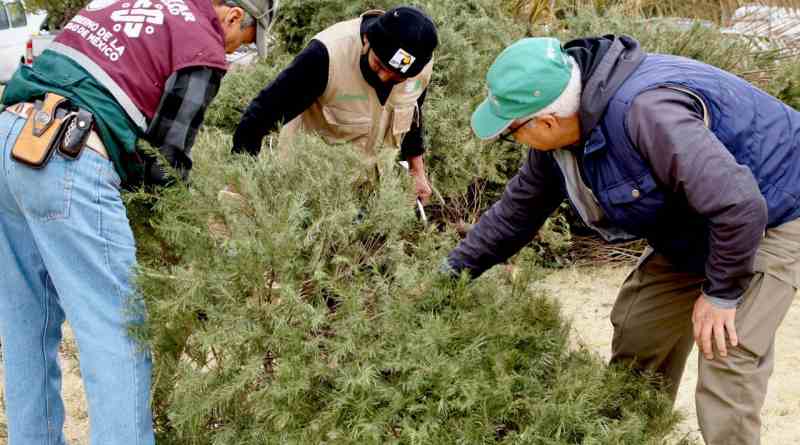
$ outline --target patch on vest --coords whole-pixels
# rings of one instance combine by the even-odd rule
[[[124,33],[128,38],[135,39],[155,34],[165,23],[166,15],[179,16],[186,22],[196,22],[197,19],[185,0],[94,0],[86,7],[86,11],[95,12],[114,6],[108,17],[113,24],[109,29],[102,25],[98,15],[77,15],[64,27],[64,31],[74,33],[94,47],[105,57],[113,62],[119,61],[125,53],[124,39],[116,33]]]
[[[156,3],[152,0],[129,0],[121,4],[121,8],[112,12],[111,19],[116,24],[112,27],[114,32],[123,32],[130,38],[138,38],[143,35],[153,35],[165,22],[165,13],[175,16],[181,16],[185,22],[197,22],[196,18],[191,10],[184,0],[160,0]],[[117,1],[103,0],[96,0],[90,5],[100,9],[104,8],[111,4],[117,3]]]
[[[335,100],[343,102],[362,101],[366,101],[369,99],[367,94],[343,94],[336,96]]]
[[[403,49],[402,48],[397,50],[395,54],[389,62],[389,65],[403,73],[406,73],[416,59],[415,57]]]
[[[406,85],[405,90],[406,93],[413,93],[421,89],[422,85],[422,81],[418,79],[412,82],[408,82]]]
[[[153,35],[156,31],[156,27],[164,25],[164,15],[162,11],[158,9],[148,9],[140,8],[138,9],[122,9],[114,11],[111,15],[111,20],[115,22],[113,29],[116,32],[124,31],[127,36],[131,38],[139,38],[142,34],[143,29],[147,35]],[[122,7],[131,6],[127,3],[123,3]]]

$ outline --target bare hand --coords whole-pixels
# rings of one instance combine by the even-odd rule
[[[416,173],[414,172],[410,173],[414,179],[415,183],[415,191],[416,195],[424,205],[428,203],[432,194],[432,190],[424,171]]]
[[[426,176],[424,163],[422,154],[417,156],[414,156],[407,159],[409,173],[414,179],[415,192],[418,199],[424,204],[428,203],[432,194],[432,189]]]
[[[732,347],[738,346],[738,338],[735,327],[736,308],[724,309],[715,307],[702,293],[695,303],[692,318],[694,335],[694,339],[705,358],[712,361],[715,357],[713,349],[714,344],[721,357],[727,357],[726,331]]]

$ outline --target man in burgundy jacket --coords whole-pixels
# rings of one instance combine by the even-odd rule
[[[121,187],[143,183],[166,184],[171,179],[158,164],[137,151],[137,139],[142,138],[159,148],[166,161],[185,177],[192,166],[191,148],[209,102],[214,98],[227,68],[225,56],[244,43],[254,42],[269,22],[268,0],[94,0],[79,12],[31,67],[22,67],[7,86],[1,102],[8,108],[0,116],[0,143],[4,159],[0,173],[0,265],[4,275],[0,283],[0,324],[5,374],[5,403],[10,445],[63,445],[64,406],[60,395],[61,379],[58,358],[62,322],[68,320],[76,336],[88,402],[92,445],[145,445],[154,443],[150,406],[151,362],[148,351],[129,337],[130,326],[142,323],[144,311],[130,278],[137,262],[135,244],[120,193]],[[28,120],[43,122],[58,114],[73,116],[63,143],[58,143],[44,166],[34,169],[12,157],[16,141],[29,151],[35,144],[36,132],[22,132]],[[67,98],[61,109],[50,113],[32,103],[54,94]]]

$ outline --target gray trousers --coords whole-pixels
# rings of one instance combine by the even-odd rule
[[[767,231],[756,255],[755,274],[737,311],[735,324],[740,344],[735,348],[728,345],[728,357],[711,360],[699,357],[698,382],[696,390],[696,407],[700,429],[707,445],[760,445],[760,413],[765,399],[768,381],[773,371],[775,334],[791,305],[800,281],[800,219]],[[658,372],[664,376],[670,396],[675,399],[688,356],[693,346],[692,312],[705,278],[701,275],[676,271],[665,257],[648,249],[623,284],[611,314],[614,331],[611,363],[635,363],[636,368]]]

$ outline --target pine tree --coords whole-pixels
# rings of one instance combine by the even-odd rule
[[[677,421],[655,378],[608,367],[589,352],[568,348],[567,326],[549,296],[531,290],[530,283],[541,276],[543,259],[555,257],[570,241],[562,220],[552,222],[534,249],[525,249],[513,261],[522,272],[512,276],[497,267],[475,282],[448,279],[439,272],[440,262],[457,241],[462,223],[470,223],[497,198],[525,152],[509,144],[482,145],[470,134],[468,116],[484,95],[485,70],[503,47],[528,32],[567,38],[590,34],[629,33],[640,39],[646,50],[686,55],[741,73],[774,67],[774,59],[750,52],[748,43],[703,26],[681,29],[665,23],[621,16],[612,10],[604,17],[581,10],[546,29],[515,21],[490,0],[421,2],[440,26],[441,48],[425,112],[431,178],[446,200],[433,205],[436,224],[426,228],[413,216],[408,179],[394,167],[394,153],[381,157],[381,182],[364,189],[364,166],[354,147],[329,147],[310,137],[283,157],[266,148],[258,159],[229,155],[230,134],[249,99],[281,70],[319,29],[373,7],[390,7],[398,2],[284,1],[279,46],[262,65],[230,74],[206,121],[211,128],[200,135],[191,187],[167,189],[157,201],[143,192],[127,196],[140,248],[140,285],[149,309],[149,325],[141,334],[153,347],[156,363],[154,405],[161,444],[382,443],[660,444]],[[798,69],[784,62],[769,91],[793,101]],[[243,199],[220,199],[219,191],[228,186]]]
[[[595,355],[567,348],[568,330],[552,300],[527,285],[540,274],[534,257],[519,258],[526,271],[513,278],[498,269],[475,282],[451,279],[439,271],[441,260],[456,241],[457,233],[421,225],[409,204],[410,184],[404,173],[395,168],[392,152],[381,158],[381,179],[368,194],[361,188],[364,163],[352,147],[331,147],[309,137],[287,156],[263,154],[256,162],[248,156],[228,156],[226,134],[208,130],[199,139],[193,187],[170,189],[160,198],[148,225],[139,226],[137,232],[152,230],[144,246],[140,284],[150,313],[146,336],[155,347],[157,420],[163,443],[200,444],[321,443],[585,443],[630,444],[657,443],[677,421],[666,398],[653,384],[622,370],[605,367]],[[243,201],[218,201],[218,191],[228,184],[242,195]],[[207,230],[215,224],[224,230]]]
[[[54,29],[60,29],[79,11],[90,1],[88,0],[25,0],[25,7],[32,11],[41,11],[47,13],[47,17],[48,25]]]

